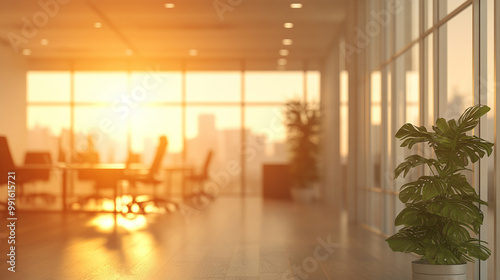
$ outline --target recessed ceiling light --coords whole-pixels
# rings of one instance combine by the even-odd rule
[[[102,23],[100,22],[95,22],[94,25],[95,28],[101,28],[102,27]]]
[[[284,27],[287,28],[293,28],[294,24],[289,22],[285,23],[284,22]]]
[[[174,8],[175,6],[175,4],[171,3],[167,3],[163,6],[165,6],[165,8]]]
[[[192,56],[197,56],[198,55],[198,51],[196,49],[193,49],[189,50],[189,55]]]
[[[31,54],[31,50],[29,49],[23,49],[22,52],[22,54],[27,56]]]
[[[290,39],[283,39],[282,42],[283,45],[292,45],[293,41]]]
[[[298,9],[303,7],[304,6],[300,3],[291,3],[290,6],[291,8]]]
[[[41,39],[40,43],[42,43],[40,44],[45,46],[49,44],[49,40],[47,39]]]
[[[129,56],[133,55],[133,50],[129,49],[128,48],[125,52],[125,54]]]
[[[279,52],[280,55],[283,56],[287,56],[289,53],[290,52],[286,49],[281,49]]]
[[[287,64],[287,60],[283,58],[279,58],[281,59],[277,59],[279,60],[277,61],[279,66],[285,66]]]

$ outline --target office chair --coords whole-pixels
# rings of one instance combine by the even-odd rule
[[[213,151],[209,150],[205,159],[205,161],[202,169],[200,173],[197,174],[193,174],[186,177],[185,178],[187,181],[197,185],[196,192],[193,192],[189,194],[186,198],[191,198],[196,197],[198,198],[203,197],[207,197],[211,199],[213,199],[216,197],[204,191],[204,185],[205,181],[209,178],[208,174],[209,168],[213,155]],[[190,189],[193,190],[193,188]]]
[[[127,162],[126,160],[126,165],[129,166],[132,164],[137,164],[141,163],[141,155],[136,153],[132,153],[130,150],[128,153]]]
[[[150,168],[147,170],[142,170],[138,171],[131,169],[125,174],[125,178],[129,183],[131,187],[132,197],[132,201],[126,205],[128,213],[132,213],[132,209],[133,205],[138,205],[141,212],[145,214],[145,206],[150,203],[154,203],[156,207],[161,204],[165,204],[165,206],[169,204],[174,205],[177,209],[178,207],[177,203],[174,202],[167,199],[158,198],[156,195],[156,191],[157,187],[163,181],[156,178],[159,172],[164,154],[165,154],[168,142],[166,136],[161,136],[159,139],[159,144],[157,148],[155,156]],[[153,185],[153,197],[151,200],[141,201],[136,200],[138,196],[137,191],[137,183],[141,183],[146,184]],[[167,210],[169,208],[165,207]]]
[[[27,172],[22,172],[22,183],[34,183],[42,181],[45,182],[49,181],[50,177],[50,168],[48,167],[46,168],[34,169]],[[50,152],[28,152],[25,154],[24,163],[25,165],[29,165],[33,164],[50,166],[52,163]],[[27,193],[23,189],[23,197],[27,199],[27,201],[32,201],[37,196],[41,197],[47,202],[55,203],[56,196],[46,192],[32,193],[25,194]]]
[[[8,172],[16,170],[15,169],[15,165],[11,155],[7,140],[5,136],[0,136],[0,172],[1,176],[5,176],[6,179]],[[0,185],[6,184],[8,182],[5,180],[1,180]],[[7,205],[7,203],[3,201],[0,201],[0,205],[8,206]],[[16,192],[17,190],[17,185],[16,187]]]
[[[107,197],[101,194],[101,191],[105,189],[110,189],[114,188],[114,184],[116,183],[115,179],[104,176],[98,171],[92,170],[78,170],[78,180],[93,181],[94,183],[94,193],[92,194],[78,199],[78,203],[82,205],[86,204],[91,200],[95,200],[96,204],[100,202],[102,199],[107,198],[112,199],[111,197]],[[79,163],[97,164],[100,163],[100,157],[98,153],[93,151],[79,154]]]

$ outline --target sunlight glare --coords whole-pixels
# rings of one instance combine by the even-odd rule
[[[122,228],[128,231],[135,231],[143,229],[146,227],[147,223],[146,217],[143,215],[133,215],[133,217],[124,217],[120,215],[116,217],[118,227]],[[95,218],[89,222],[89,225],[97,228],[103,232],[108,232],[112,231],[115,225],[115,221],[113,215],[114,214],[107,214],[105,215],[101,215]]]

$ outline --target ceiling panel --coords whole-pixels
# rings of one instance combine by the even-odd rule
[[[89,58],[106,59],[128,58],[141,59],[241,59],[245,60],[280,59],[279,50],[285,48],[289,50],[288,59],[298,60],[305,59],[316,59],[324,57],[337,35],[338,30],[345,17],[345,0],[311,0],[303,1],[303,9],[290,9],[290,0],[217,0],[213,1],[195,0],[169,1],[176,6],[172,9],[168,9],[163,6],[168,1],[150,0],[139,1],[133,0],[30,0],[7,1],[1,0],[0,5],[0,42],[18,49],[17,55],[22,55],[22,49],[30,49],[30,59],[85,59]],[[293,39],[292,46],[283,46],[281,41],[285,38]],[[295,28],[287,29],[282,26],[286,22],[292,22]],[[197,57],[191,57],[189,52],[192,48],[197,50]],[[95,22],[101,22],[102,28],[94,28]],[[214,2],[224,6],[215,7]]]

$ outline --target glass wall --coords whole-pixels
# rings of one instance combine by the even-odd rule
[[[358,104],[359,108],[368,108],[368,113],[359,123],[364,126],[368,137],[359,149],[363,152],[359,164],[366,167],[366,176],[358,181],[362,187],[358,191],[359,221],[386,236],[392,235],[396,230],[394,219],[404,206],[398,199],[399,188],[406,182],[414,179],[426,172],[422,169],[415,171],[405,178],[394,179],[393,169],[410,154],[431,155],[429,147],[415,147],[410,151],[400,147],[400,142],[393,136],[405,122],[430,127],[438,117],[457,118],[466,108],[478,103],[487,104],[493,109],[474,133],[494,142],[495,90],[494,79],[494,1],[453,0],[449,1],[403,0],[375,0],[371,1],[358,1],[361,5],[354,42],[358,44],[358,87],[366,101]],[[494,205],[494,158],[490,157],[479,165],[469,166],[477,172],[468,177],[469,181],[484,198]],[[494,210],[488,208],[486,220],[488,224],[481,234],[489,243],[496,244],[493,218]],[[494,265],[480,262],[470,273],[470,279],[488,279],[486,273],[492,274]]]
[[[226,194],[261,194],[262,163],[284,163],[288,159],[282,113],[285,101],[296,99],[319,102],[320,92],[320,71],[164,71],[160,72],[136,71],[48,71],[29,71],[28,76],[27,112],[28,150],[50,150],[55,160],[63,150],[65,160],[79,160],[78,156],[90,150],[98,153],[100,162],[124,162],[133,154],[138,154],[142,162],[148,164],[153,160],[159,135],[168,136],[168,151],[162,164],[169,166],[187,165],[201,168],[209,151],[213,151],[211,166],[211,176],[215,178],[220,172],[224,172],[229,164],[237,163],[238,172],[232,172],[231,176],[219,190]]]

